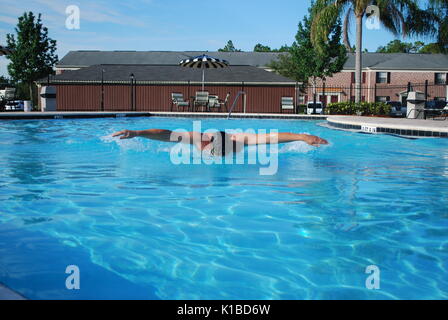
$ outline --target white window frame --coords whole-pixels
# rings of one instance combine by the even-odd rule
[[[379,83],[384,84],[388,83],[388,72],[378,71],[376,74],[376,83]],[[385,77],[381,76],[384,75],[385,75]]]
[[[435,84],[442,85],[446,84],[447,82],[447,73],[445,73],[437,72],[439,73],[435,73]],[[440,82],[438,76],[441,76]]]

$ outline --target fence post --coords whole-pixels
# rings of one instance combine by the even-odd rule
[[[298,110],[298,82],[295,83],[294,94],[294,109],[295,107],[294,113],[296,114]]]
[[[244,93],[243,96],[243,113],[246,113],[246,102],[247,102],[246,98],[246,94]],[[242,81],[242,92],[244,92],[245,92],[245,88],[244,81]]]
[[[428,80],[425,80],[425,87],[424,91],[425,97],[425,102],[427,101],[428,95]]]
[[[130,111],[133,111],[134,107],[134,75],[132,72],[130,75],[130,81],[131,97],[131,106]]]
[[[350,83],[349,93],[349,97],[348,102],[351,102],[352,100],[352,83]]]
[[[322,104],[323,110],[326,106],[326,84],[327,83],[323,82],[322,95],[323,96],[322,99],[323,99]]]
[[[374,98],[373,96],[374,101],[372,102],[376,102],[377,92],[377,83],[375,83],[374,86]]]
[[[101,103],[100,107],[101,111],[104,111],[104,74],[105,70],[103,69],[102,68],[101,75]]]

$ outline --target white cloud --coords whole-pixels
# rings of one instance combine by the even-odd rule
[[[112,8],[110,2],[96,1],[97,2],[87,1],[77,1],[80,3],[73,3],[73,1],[64,1],[44,0],[35,0],[40,4],[45,6],[54,12],[59,14],[65,18],[66,17],[65,12],[67,6],[75,4],[80,8],[81,23],[85,21],[97,23],[111,23],[121,25],[127,25],[140,27],[145,25],[145,23],[137,19],[132,15],[127,15],[117,11]]]
[[[1,15],[0,18],[0,22],[2,22],[8,24],[14,25],[17,24],[17,18],[15,18],[8,16]]]

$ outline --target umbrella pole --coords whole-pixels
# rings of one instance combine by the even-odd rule
[[[202,65],[202,91],[204,91],[205,76],[205,69]]]

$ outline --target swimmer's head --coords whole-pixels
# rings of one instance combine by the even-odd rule
[[[236,151],[235,142],[231,138],[231,136],[223,131],[218,131],[206,134],[209,136],[203,138],[203,144],[206,139],[206,144],[204,148],[205,151],[210,153],[210,155],[215,156],[222,157],[228,154]]]

